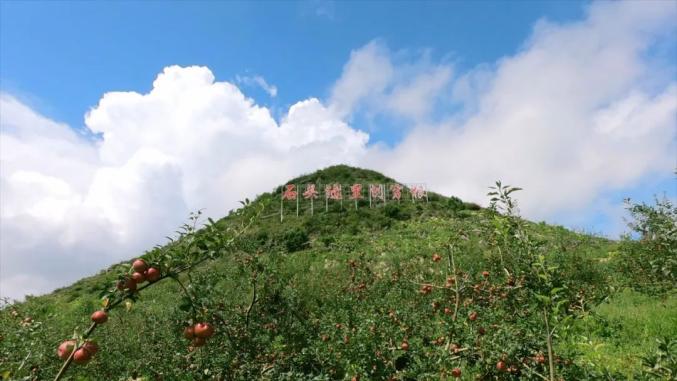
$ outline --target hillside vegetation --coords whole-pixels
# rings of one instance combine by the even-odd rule
[[[83,380],[564,380],[676,379],[677,299],[674,292],[677,237],[674,206],[664,200],[652,205],[629,205],[636,236],[614,241],[520,218],[515,205],[518,189],[497,184],[490,194],[490,209],[456,199],[430,193],[428,202],[391,202],[371,208],[362,200],[357,211],[351,201],[331,202],[328,214],[321,200],[312,217],[305,202],[297,218],[295,202],[287,204],[284,222],[279,222],[280,189],[260,196],[219,221],[204,220],[196,213],[169,244],[149,250],[141,258],[161,271],[163,278],[134,293],[115,286],[132,272],[127,261],[47,295],[27,298],[25,302],[3,305],[0,311],[0,377],[15,380],[53,380],[64,364],[55,351],[66,338],[80,338],[91,325],[91,312],[108,307],[108,321],[92,328],[90,337],[100,348],[87,365],[69,364],[62,379]],[[376,172],[337,165],[293,180],[289,183],[324,182],[395,182]],[[207,321],[216,331],[203,345],[184,338],[184,328]]]

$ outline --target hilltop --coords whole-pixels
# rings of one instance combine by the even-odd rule
[[[63,362],[54,355],[59,342],[87,329],[91,312],[102,308],[102,298],[121,298],[119,307],[109,311],[110,319],[92,334],[100,349],[88,365],[72,365],[65,379],[90,380],[247,380],[258,379],[283,380],[551,379],[589,379],[671,377],[676,374],[673,349],[677,330],[674,278],[657,276],[650,267],[627,260],[660,254],[665,248],[642,241],[614,241],[520,218],[511,210],[509,200],[520,195],[507,187],[497,187],[491,209],[433,192],[425,200],[380,203],[332,201],[326,213],[322,196],[312,216],[305,201],[296,217],[296,203],[289,200],[282,223],[279,217],[283,183],[216,222],[194,215],[170,243],[139,254],[166,274],[189,260],[196,264],[193,269],[162,280],[134,295],[115,290],[116,282],[130,272],[129,262],[118,264],[48,295],[27,298],[25,302],[4,306],[0,312],[0,374],[5,379],[53,379]],[[399,182],[377,172],[345,166],[334,166],[289,180],[287,184],[362,183],[390,184]],[[181,334],[185,327],[201,320],[211,323],[217,333],[198,349]]]

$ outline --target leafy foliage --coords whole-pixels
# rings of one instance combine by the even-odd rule
[[[656,340],[658,344],[657,350],[649,355],[643,356],[642,359],[642,365],[645,366],[647,373],[657,378],[670,379],[677,377],[677,340],[674,338],[664,337]]]
[[[677,278],[677,206],[673,205],[668,199],[656,199],[655,205],[631,203],[630,199],[626,200],[627,207],[632,219],[627,225],[640,237],[636,239],[629,235],[622,241],[621,253],[617,262],[618,266],[626,277],[631,280],[628,285],[639,290],[650,292],[665,292],[673,289]]]
[[[279,222],[275,193],[264,194],[219,221],[208,221],[202,228],[199,212],[164,246],[152,249],[142,258],[162,270],[163,278],[140,292],[117,290],[114,285],[131,274],[129,263],[120,264],[54,293],[3,306],[0,310],[0,375],[7,379],[52,379],[62,365],[53,352],[64,338],[83,336],[91,311],[118,303],[108,322],[93,333],[101,350],[88,365],[70,367],[68,376],[78,380],[247,380],[258,379],[281,380],[444,380],[453,378],[498,380],[535,379],[569,380],[673,377],[675,326],[669,321],[650,330],[631,329],[627,315],[609,308],[627,296],[619,292],[627,284],[615,261],[637,252],[656,257],[652,241],[628,239],[619,243],[521,219],[514,196],[519,189],[497,183],[490,191],[491,208],[485,209],[433,194],[429,203],[405,202],[370,208],[363,204],[357,210],[334,204],[328,213],[306,214]],[[348,183],[352,181],[390,181],[378,173],[338,165],[291,181],[299,184],[327,179]],[[198,322],[210,322],[216,333],[200,348],[183,338],[182,331]],[[660,296],[646,295],[636,311],[657,311],[675,306],[674,295],[665,291]],[[669,337],[662,342],[638,334],[661,331]],[[650,314],[635,324],[649,327]],[[624,351],[604,351],[613,344]],[[631,310],[623,304],[619,311]]]
[[[282,240],[288,252],[293,252],[301,250],[307,245],[309,244],[309,238],[308,234],[305,230],[298,228],[286,232],[283,236]]]

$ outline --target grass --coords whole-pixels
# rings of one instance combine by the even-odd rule
[[[601,369],[606,369],[624,374],[628,379],[637,379],[641,365],[641,357],[654,352],[657,348],[656,339],[661,337],[672,338],[677,338],[677,294],[672,293],[659,297],[646,295],[630,289],[623,289],[595,308],[590,315],[578,322],[577,327],[579,338],[575,342],[582,354],[580,361]]]

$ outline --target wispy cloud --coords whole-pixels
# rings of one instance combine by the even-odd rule
[[[268,95],[272,97],[276,97],[278,91],[277,87],[273,85],[268,83],[263,77],[259,75],[249,76],[244,76],[236,75],[236,82],[243,85],[248,86],[257,86],[264,90]]]
[[[321,17],[330,20],[334,20],[336,12],[336,5],[334,1],[328,0],[305,0],[298,3],[301,14],[307,16]]]

